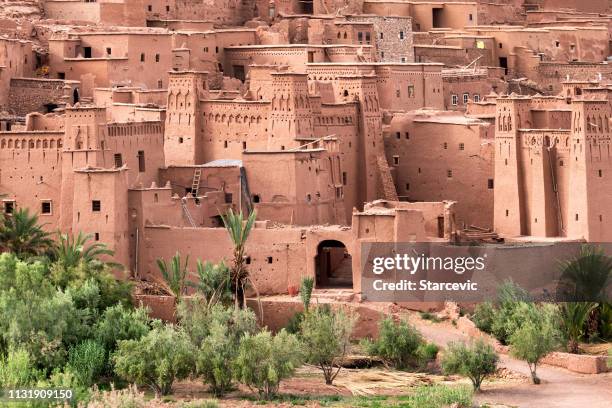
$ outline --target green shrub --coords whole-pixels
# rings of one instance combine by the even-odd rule
[[[10,350],[5,358],[0,356],[0,389],[5,388],[30,386],[35,383],[42,374],[33,368],[33,361],[27,350],[23,349],[18,349],[16,350]]]
[[[115,350],[119,341],[124,340],[138,340],[150,331],[149,323],[150,321],[146,309],[142,308],[133,309],[125,307],[121,303],[106,309],[97,323],[94,328],[94,337],[96,341],[103,345],[105,349],[111,352]]]
[[[67,367],[75,376],[79,384],[87,388],[94,384],[96,380],[104,371],[106,363],[106,351],[104,347],[98,343],[92,340],[87,340],[70,349]]]
[[[280,382],[284,379],[290,377],[302,362],[301,346],[296,336],[281,330],[275,337],[269,331],[263,331],[255,335],[246,334],[240,341],[239,352],[234,365],[236,379],[249,387],[257,389],[261,397],[269,399],[277,393]]]
[[[193,401],[180,405],[180,408],[218,408],[219,406],[218,402],[215,400],[196,400],[198,401]]]
[[[217,264],[207,261],[203,263],[199,258],[196,263],[196,270],[198,277],[198,282],[187,281],[187,285],[196,289],[198,292],[207,302],[211,306],[218,303],[225,304],[230,303],[232,294],[230,285],[229,274],[229,269],[226,264],[222,261]]]
[[[198,347],[209,334],[209,325],[211,321],[210,315],[212,307],[203,296],[197,294],[190,298],[182,298],[177,305],[177,317],[182,327],[189,337],[194,345]]]
[[[420,316],[423,320],[427,320],[437,323],[441,321],[441,319],[434,314],[430,312],[422,312],[421,311]]]
[[[493,347],[489,344],[485,343],[482,339],[478,339],[468,346],[464,343],[450,343],[442,359],[442,369],[447,374],[458,374],[466,376],[470,379],[476,391],[480,390],[482,382],[487,376],[495,372],[498,360],[498,356]]]
[[[486,301],[476,305],[472,318],[472,320],[475,324],[477,328],[487,333],[491,333],[493,324],[495,319],[496,311],[494,306],[490,301]]]
[[[419,366],[421,361],[418,350],[425,343],[419,331],[413,326],[406,321],[402,320],[396,323],[391,316],[382,320],[379,324],[379,336],[375,341],[363,340],[362,345],[369,355],[381,357],[399,369],[404,369]]]
[[[310,306],[311,298],[314,287],[314,277],[303,277],[301,281],[300,290],[300,296],[304,307],[304,311],[308,311]]]
[[[194,350],[186,334],[170,325],[164,326],[159,324],[139,340],[125,340],[119,341],[117,350],[113,358],[116,374],[125,380],[150,387],[156,394],[167,395],[171,390],[174,381],[186,378],[193,371],[194,363]]]
[[[423,343],[417,348],[416,353],[422,365],[423,364],[429,361],[435,360],[439,351],[439,347],[433,343]]]
[[[583,302],[566,302],[562,304],[560,313],[561,321],[561,329],[566,342],[568,351],[572,353],[577,353],[579,350],[579,342],[584,336],[586,332],[586,328],[585,327],[590,314],[597,307],[597,303]]]
[[[314,308],[305,314],[300,326],[300,337],[304,345],[306,361],[320,368],[323,372],[326,384],[331,385],[338,374],[341,367],[338,363],[348,353],[350,346],[350,337],[357,318],[355,313],[346,312],[340,308],[330,312],[322,308]]]
[[[608,303],[600,303],[599,308],[599,334],[602,339],[606,341],[612,340],[612,304]]]
[[[242,310],[233,308],[226,309],[220,306],[216,306],[211,314],[211,321],[208,325],[209,333],[200,346],[196,355],[196,374],[202,376],[205,383],[209,384],[213,393],[218,396],[225,394],[231,387],[233,379],[232,365],[237,356],[240,340],[246,333],[253,334],[257,331],[257,320],[255,314],[249,309]]]
[[[534,385],[541,383],[536,372],[538,364],[542,357],[554,350],[559,343],[559,333],[553,322],[543,313],[536,318],[531,318],[525,321],[510,337],[510,353],[518,359],[525,360],[528,364]]]
[[[291,316],[285,327],[288,333],[294,334],[298,334],[300,331],[300,327],[304,318],[304,312],[300,311],[297,312]]]

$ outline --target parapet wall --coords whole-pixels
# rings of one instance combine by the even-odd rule
[[[47,110],[46,106],[56,105],[60,105],[64,103],[64,86],[66,85],[65,80],[53,79],[16,78],[12,78],[10,83],[9,100],[9,105],[13,114],[20,116],[24,116],[31,112],[44,112]]]

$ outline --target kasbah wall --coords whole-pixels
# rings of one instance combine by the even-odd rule
[[[41,17],[0,19],[0,90],[0,209],[8,216],[21,207],[36,212],[49,231],[84,232],[113,249],[126,274],[148,280],[160,279],[155,260],[180,252],[196,259],[216,261],[229,257],[231,247],[220,217],[228,209],[258,212],[259,218],[248,244],[248,264],[261,294],[285,293],[304,276],[314,276],[319,287],[338,285],[359,294],[362,242],[459,241],[475,228],[505,239],[579,239],[593,241],[611,239],[610,138],[611,99],[607,2],[562,2],[540,2],[462,1],[430,2],[360,1],[350,2],[139,0],[87,3],[46,0]]]

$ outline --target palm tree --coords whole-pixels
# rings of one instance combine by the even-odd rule
[[[236,213],[230,208],[226,215],[221,217],[228,232],[233,245],[233,255],[232,264],[230,268],[230,278],[231,288],[234,294],[234,300],[237,308],[246,308],[246,300],[245,293],[248,286],[252,286],[256,290],[251,280],[246,264],[245,248],[246,242],[256,220],[256,211],[252,211],[244,222],[243,212]]]
[[[583,324],[586,328],[584,334],[594,338],[601,333],[600,320],[603,304],[610,303],[609,294],[609,289],[612,278],[612,257],[606,255],[603,249],[589,245],[583,245],[578,256],[561,264],[562,273],[559,285],[559,293],[562,299],[573,302],[580,302],[595,303],[594,307],[590,308]]]
[[[210,306],[219,303],[225,303],[231,299],[231,291],[229,285],[229,269],[223,261],[216,264],[208,261],[202,262],[199,258],[196,263],[196,270],[198,277],[198,282],[187,281],[187,285],[197,290],[203,297]]]
[[[589,302],[567,302],[562,304],[561,309],[561,328],[567,340],[567,348],[570,353],[577,353],[578,351],[579,340],[585,335],[585,324],[591,313],[597,306],[597,303]]]
[[[76,267],[79,263],[84,262],[89,264],[95,261],[100,261],[100,256],[113,256],[115,251],[108,249],[105,244],[98,242],[87,244],[94,237],[90,234],[86,235],[79,231],[78,235],[59,234],[59,241],[55,253],[58,262],[60,262],[65,268]]]
[[[161,259],[157,259],[157,264],[161,272],[166,285],[166,289],[174,296],[177,304],[184,292],[185,286],[185,280],[188,273],[188,264],[189,256],[186,257],[184,264],[181,261],[181,254],[177,251],[170,261],[170,265],[167,265],[165,260]]]
[[[583,245],[578,256],[561,264],[562,271],[561,282],[561,287],[567,300],[575,301],[602,302],[610,301],[606,297],[608,288],[612,277],[612,257],[607,256],[602,249],[588,245]]]
[[[53,248],[54,242],[50,237],[49,233],[43,230],[43,225],[38,225],[38,217],[36,214],[30,215],[28,209],[19,209],[12,214],[4,217],[0,222],[0,244],[4,250],[15,253],[18,257],[24,257],[40,255]]]

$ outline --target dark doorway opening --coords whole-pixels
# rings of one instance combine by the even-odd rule
[[[499,57],[499,63],[500,67],[504,68],[504,72],[507,76],[508,72],[508,64],[507,57]]]
[[[445,228],[444,217],[440,216],[441,217],[437,217],[437,233],[439,238],[444,238],[444,230]]]
[[[92,58],[92,48],[90,47],[84,47],[83,49],[84,51],[84,55],[83,53],[84,58]]]
[[[302,0],[299,2],[300,6],[300,14],[313,14],[313,1],[311,0]]]
[[[245,81],[245,69],[243,65],[233,65],[233,67],[234,77],[238,79],[243,82]]]
[[[58,105],[50,103],[44,105],[46,112],[44,113],[50,113],[54,111],[54,110],[58,108]]]
[[[435,28],[442,28],[442,15],[443,9],[441,8],[436,8],[432,9],[432,27]]]
[[[316,273],[316,288],[353,288],[352,263],[351,256],[342,242],[334,240],[325,240],[320,243],[317,248],[317,255],[315,259]]]
[[[78,103],[80,99],[79,97],[79,93],[77,88],[75,88],[73,92],[73,104],[74,104]]]

